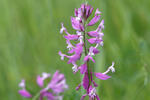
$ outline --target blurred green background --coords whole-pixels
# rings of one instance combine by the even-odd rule
[[[57,69],[66,76],[69,89],[64,96],[64,100],[79,100],[81,91],[77,92],[76,93],[75,88],[80,82],[80,74],[78,73],[75,75],[73,74],[71,69],[72,65],[68,65],[66,61],[61,61],[58,52],[60,50],[66,53],[66,47],[65,40],[59,33],[60,27],[60,23],[63,22],[67,28],[70,33],[76,32],[71,28],[70,18],[74,13],[74,8],[78,8],[80,4],[84,2],[83,0],[0,0],[0,100],[27,100],[18,95],[18,84],[22,78],[25,78],[28,86],[34,92],[40,90],[36,84],[36,75],[45,72],[49,72],[53,74]],[[88,0],[90,5],[92,5],[95,9],[98,8],[102,11],[102,16],[105,20],[104,41],[104,46],[101,50],[100,54],[95,57],[97,62],[94,66],[96,72],[104,72],[113,60],[117,64],[115,65],[116,71],[114,74],[109,74],[113,77],[106,81],[96,80],[100,86],[97,89],[98,94],[102,100],[150,100],[150,77],[149,79],[150,65],[150,0]],[[96,29],[97,25],[92,28]]]

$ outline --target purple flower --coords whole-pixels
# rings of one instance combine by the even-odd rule
[[[39,74],[37,77],[37,84],[41,87],[43,87],[44,83],[44,80],[50,77],[50,74],[44,72],[43,74],[42,72],[42,78]]]
[[[98,22],[100,18],[100,15],[96,15],[88,24],[88,26],[91,26]]]
[[[91,60],[95,63],[95,60],[93,58],[94,55],[99,53],[99,50],[94,47],[91,46],[89,49],[89,52],[87,56],[85,56],[84,61],[84,62],[88,62],[86,61]]]
[[[112,76],[108,76],[107,73],[110,71],[115,72],[114,66],[114,62],[108,69],[108,70],[103,73],[96,72],[92,72],[92,70],[93,66],[89,66],[89,62],[90,60],[94,63],[96,63],[93,57],[97,54],[101,53],[100,52],[97,48],[103,46],[104,43],[103,38],[104,35],[102,31],[104,28],[104,20],[101,21],[96,30],[87,32],[87,28],[94,25],[99,21],[101,17],[101,13],[98,8],[96,9],[94,17],[88,22],[87,22],[89,17],[92,13],[94,8],[87,4],[82,4],[80,7],[80,8],[75,9],[74,14],[76,16],[72,17],[71,18],[71,23],[74,30],[75,28],[76,34],[69,34],[69,33],[62,23],[61,33],[64,32],[68,35],[64,36],[65,40],[66,38],[67,47],[69,55],[64,54],[60,52],[59,51],[59,56],[60,54],[62,60],[64,60],[64,57],[68,58],[68,64],[72,64],[74,66],[72,67],[73,73],[79,72],[77,71],[80,70],[80,72],[83,76],[84,75],[82,82],[76,87],[76,90],[79,90],[81,86],[85,89],[86,93],[86,94],[81,97],[81,100],[85,100],[83,99],[87,96],[89,96],[89,100],[96,100],[94,99],[100,100],[97,94],[96,93],[96,87],[98,86],[94,80],[93,81],[93,76],[95,76],[99,79],[106,80],[110,78]],[[82,60],[82,59],[79,58],[84,58],[80,65],[78,63],[79,60]],[[76,42],[71,42],[74,41]],[[74,43],[73,45],[71,44]]]
[[[98,78],[102,80],[106,80],[112,77],[107,75],[106,74],[110,71],[115,72],[114,63],[113,61],[112,64],[104,73],[96,73],[95,71],[94,75]]]
[[[88,42],[92,44],[99,44],[104,41],[100,38],[90,38],[92,39],[88,39]]]
[[[86,96],[89,96],[89,100],[96,100],[94,99],[99,100],[100,100],[100,99],[96,93],[96,89],[91,86],[90,86],[86,95],[85,93],[81,98],[80,100],[84,100]]]
[[[78,40],[79,36],[77,35],[71,35],[69,34],[66,36],[63,37],[66,38],[68,40]]]
[[[79,67],[81,75],[82,74],[84,74],[87,70],[87,64],[85,63]]]
[[[39,100],[44,100],[44,96],[45,98],[46,96],[47,100],[62,100],[63,96],[61,95],[60,94],[64,92],[67,88],[68,90],[68,84],[67,86],[66,81],[64,75],[64,74],[59,73],[59,71],[56,71],[53,76],[51,80],[45,88],[43,87],[44,83],[44,80],[50,77],[50,74],[48,73],[42,73],[42,78],[39,74],[37,77],[37,83],[41,88],[42,86],[42,88],[39,93],[39,94],[40,95],[35,98],[39,98]],[[25,80],[22,80],[20,84],[19,83],[19,87],[23,88],[20,91],[19,89],[19,93],[22,97],[23,96],[27,98],[31,98],[32,96],[25,88]]]
[[[94,73],[96,77],[102,80],[106,80],[110,78],[110,76],[100,73]]]
[[[97,9],[95,13],[95,15],[88,24],[88,26],[91,26],[98,22],[101,16],[100,14],[102,13]]]
[[[70,57],[64,54],[63,54],[60,50],[58,54],[61,56],[61,60],[64,60],[64,56],[65,57],[69,58]]]
[[[95,61],[92,56],[93,55],[88,55],[84,57],[84,62],[86,62],[90,60],[92,60],[95,64]]]
[[[81,20],[77,18],[71,17],[72,27],[76,30],[80,31],[84,31],[84,27]]]
[[[24,97],[29,98],[33,97],[32,96],[26,89],[25,86],[26,88],[25,81],[26,80],[21,80],[20,84],[19,82],[19,87],[22,87],[20,88],[22,89],[17,92]]]
[[[101,37],[105,34],[102,33],[102,29],[104,29],[104,20],[102,20],[98,27],[95,31],[92,31],[88,32],[88,35],[94,37],[100,36]]]
[[[95,14],[96,15],[100,15],[101,13],[97,7]]]
[[[96,48],[92,46],[89,48],[89,52],[91,53],[95,53],[92,55],[98,54],[100,51]]]
[[[52,89],[54,93],[58,94],[64,92],[64,90],[68,88],[68,84],[67,86],[66,81],[64,75],[65,74],[60,74],[59,71],[56,71],[53,76],[50,82],[44,90],[47,90]]]
[[[81,43],[77,43],[79,44],[75,44],[77,45],[69,51],[67,52],[70,53],[75,53],[73,55],[69,56],[62,53],[61,52],[60,50],[59,53],[60,57],[61,55],[61,60],[64,60],[64,57],[66,57],[70,60],[68,60],[68,64],[72,63],[73,65],[72,69],[75,74],[78,70],[78,66],[76,65],[76,61],[79,60],[82,54],[83,50],[83,44]]]
[[[87,69],[86,72],[85,71],[83,79],[82,84],[79,84],[76,88],[76,90],[80,90],[79,89],[82,85],[83,87],[86,91],[87,93],[81,97],[81,100],[84,100],[85,96],[89,96],[89,98],[94,99],[100,100],[97,94],[96,93],[96,88],[94,88],[98,86],[94,80],[93,79],[93,74],[92,73],[94,73],[94,74],[97,78],[102,80],[106,80],[112,77],[107,75],[106,74],[110,71],[115,72],[114,63],[113,61],[112,64],[104,73],[100,73],[92,72],[90,73],[90,81],[89,80]],[[91,85],[89,87],[89,83],[91,81]],[[95,87],[92,87],[92,83],[93,85]]]
[[[74,51],[72,51],[74,47],[71,43],[70,40],[66,40],[66,44],[68,44],[67,49],[71,50],[69,51],[68,52],[68,53],[72,53]]]
[[[55,96],[50,92],[45,91],[41,91],[40,94],[39,100],[44,100],[44,97],[48,98],[46,99],[49,100],[55,100]]]
[[[91,86],[90,86],[89,90],[89,94],[88,94],[91,99],[95,99],[96,98],[97,100],[101,100],[100,99],[97,95],[96,93],[96,89]]]
[[[83,79],[83,83],[81,84],[83,84],[83,88],[88,91],[89,85],[89,80],[88,73],[87,71],[84,75]]]
[[[76,17],[80,19],[81,18],[83,17],[83,9],[81,8],[75,9],[75,13],[74,11]]]
[[[86,4],[82,4],[81,7],[83,12],[82,13],[83,17],[85,20],[92,14],[93,10],[93,9],[90,5]]]

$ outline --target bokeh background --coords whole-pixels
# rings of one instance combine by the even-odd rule
[[[64,100],[79,100],[81,95],[81,91],[76,92],[75,88],[80,82],[80,76],[78,73],[75,75],[73,74],[71,69],[72,65],[68,65],[66,61],[61,61],[58,52],[60,50],[66,53],[66,47],[65,40],[59,33],[60,27],[60,23],[63,22],[68,29],[70,33],[76,32],[71,28],[70,18],[74,13],[74,8],[77,8],[85,1],[81,0],[0,0],[0,100],[27,100],[18,95],[18,84],[22,78],[26,79],[27,84],[30,89],[34,92],[40,90],[36,84],[36,75],[44,72],[48,72],[53,74],[56,70],[60,70],[60,72],[65,74],[69,88],[66,92],[64,96]],[[97,89],[98,94],[102,100],[150,100],[150,80],[149,76],[150,70],[150,6],[150,0],[88,0],[89,4],[93,6],[95,9],[98,8],[101,10],[103,19],[105,20],[104,41],[104,46],[101,50],[101,53],[95,57],[97,63],[93,65],[96,72],[102,72],[106,70],[113,60],[117,64],[115,65],[116,71],[114,74],[108,74],[112,76],[112,78],[106,81],[96,80],[100,86]],[[96,29],[97,25],[92,28]]]

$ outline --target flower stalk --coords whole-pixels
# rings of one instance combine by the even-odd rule
[[[101,13],[98,8],[97,10],[96,8],[95,14],[93,18],[89,20],[89,16],[91,15],[93,11],[93,7],[92,7],[86,3],[84,4],[82,4],[80,8],[76,9],[75,10],[74,15],[75,13],[75,17],[71,17],[71,21],[73,29],[75,29],[77,34],[70,34],[67,30],[63,23],[61,24],[62,28],[61,27],[60,34],[65,33],[64,37],[66,40],[68,52],[69,55],[63,54],[60,50],[59,53],[60,57],[61,55],[61,60],[64,60],[65,57],[69,59],[68,62],[68,64],[72,64],[73,65],[72,69],[74,74],[80,70],[81,75],[85,75],[84,76],[81,83],[76,87],[76,90],[79,90],[82,85],[83,87],[86,92],[81,98],[81,100],[85,100],[83,99],[87,96],[89,96],[89,100],[96,100],[94,99],[100,100],[100,99],[96,93],[96,87],[98,86],[94,80],[93,79],[93,75],[94,75],[98,78],[104,80],[106,80],[110,78],[110,76],[106,75],[109,71],[115,72],[111,70],[114,69],[114,62],[112,65],[106,72],[102,73],[92,72],[92,70],[89,64],[90,60],[91,61],[94,63],[96,63],[94,59],[94,56],[100,52],[98,49],[98,47],[102,47],[103,45],[103,39],[102,39],[104,35],[102,31],[104,28],[104,20],[101,21],[96,30],[92,31],[86,32],[87,28],[94,25],[99,21],[101,17]],[[81,56],[84,56],[83,64],[79,65],[77,63],[78,60],[81,60]],[[79,41],[77,44],[73,45],[73,42],[71,41]],[[90,47],[87,47],[87,45],[89,42]],[[93,46],[94,45],[96,46]]]
[[[84,46],[85,57],[88,53],[87,41],[86,34],[86,20],[83,21],[83,22],[85,29],[83,32],[83,36]],[[91,80],[90,76],[91,78],[90,70],[89,61],[86,62],[87,66],[88,76],[89,82],[89,86],[88,86],[89,88],[91,82],[90,78]],[[86,2],[86,0],[85,0],[85,4]]]

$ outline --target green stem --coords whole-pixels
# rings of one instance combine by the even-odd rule
[[[31,99],[33,100],[37,100],[40,95],[40,92],[39,92]]]
[[[83,33],[84,34],[83,37],[84,41],[84,45],[85,57],[88,53],[87,42],[86,34],[86,30],[85,32],[86,28],[86,24],[84,20],[84,27],[85,29]],[[91,83],[91,77],[90,70],[89,61],[87,61],[87,68],[89,81],[89,87]]]

